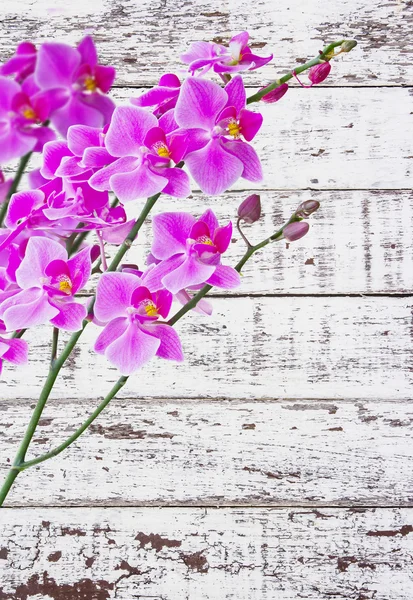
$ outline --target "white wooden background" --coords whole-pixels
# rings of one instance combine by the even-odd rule
[[[247,78],[248,85],[257,87],[314,55],[325,43],[344,37],[358,39],[358,49],[334,62],[331,77],[315,90],[292,89],[277,105],[262,107],[267,119],[256,143],[267,175],[261,189],[265,218],[250,229],[252,238],[258,240],[275,229],[300,201],[314,197],[322,203],[308,236],[296,244],[271,246],[245,267],[242,287],[233,294],[215,294],[213,318],[191,315],[179,324],[188,360],[182,365],[155,362],[134,377],[104,414],[68,452],[20,476],[0,517],[0,600],[228,600],[342,600],[411,600],[413,596],[412,302],[413,264],[412,126],[413,42],[412,0],[367,1],[361,0],[256,0],[218,0],[186,2],[167,0],[114,0],[94,1],[5,0],[1,5],[0,59],[4,60],[19,41],[53,39],[76,43],[84,32],[94,34],[101,58],[118,69],[116,97],[123,101],[157,82],[163,71],[179,69],[178,55],[192,40],[228,40],[231,34],[248,28],[258,52],[275,54],[274,62]],[[33,442],[33,457],[68,436],[87,416],[118,375],[90,350],[97,331],[89,327],[63,372]],[[32,361],[25,371],[6,370],[1,386],[1,474],[5,474],[43,380],[42,367],[49,354],[49,331],[41,328],[26,337],[32,342]],[[222,219],[230,218],[249,189],[243,180],[233,191],[209,202]],[[195,190],[184,206],[199,214],[206,199]],[[149,243],[143,233],[129,260],[139,262]],[[182,204],[165,197],[156,210],[182,208]],[[234,262],[243,251],[235,233],[230,253]]]

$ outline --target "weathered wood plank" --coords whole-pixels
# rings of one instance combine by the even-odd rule
[[[110,0],[90,0],[82,5],[59,0],[51,7],[47,1],[20,0],[16,3],[4,2],[0,10],[3,24],[0,45],[0,57],[8,57],[18,42],[27,38],[37,42],[47,39],[58,39],[75,45],[85,32],[93,34],[98,44],[99,54],[103,63],[115,65],[118,71],[118,84],[146,85],[156,83],[163,72],[183,69],[178,56],[192,41],[203,40],[228,41],[234,33],[246,29],[250,31],[254,48],[264,56],[274,52],[274,60],[259,72],[248,76],[248,82],[259,84],[289,71],[317,53],[325,44],[337,39],[352,38],[359,40],[359,48],[335,63],[334,73],[326,83],[332,85],[366,86],[412,84],[411,55],[413,49],[411,37],[412,19],[411,2],[407,0],[388,2],[366,3],[361,0],[334,0],[326,4],[320,2],[292,5],[290,0],[279,0],[276,5],[270,0],[261,0],[254,4],[254,11],[247,0],[223,3],[217,0],[211,0],[201,5],[190,2],[177,4],[171,0],[141,0],[138,4],[132,0],[124,0],[114,3]]]
[[[51,599],[131,600],[135,598],[162,600],[215,600],[230,599],[295,600],[299,598],[317,599],[410,600],[413,594],[411,559],[413,538],[412,509],[351,510],[267,510],[263,509],[207,510],[168,509],[1,510],[2,533],[0,597],[4,600]]]
[[[211,318],[191,314],[177,324],[187,360],[181,364],[156,359],[131,379],[122,391],[123,397],[160,397],[295,398],[407,399],[411,397],[413,374],[411,370],[411,299],[370,297],[357,298],[329,297],[248,298],[217,298],[213,300],[214,314]],[[92,347],[100,329],[91,324],[86,330],[57,383],[53,396],[57,398],[90,398],[106,394],[119,375],[108,363],[105,358],[94,354]],[[32,348],[29,365],[16,371],[8,367],[3,375],[8,381],[1,384],[0,393],[3,399],[37,397],[44,378],[44,371],[50,355],[51,328],[45,326],[26,333]]]
[[[310,219],[311,231],[304,239],[292,244],[281,242],[269,246],[260,252],[244,267],[241,286],[230,294],[359,294],[411,293],[413,289],[413,193],[386,191],[321,192],[313,191],[294,191],[290,192],[262,192],[261,197],[263,218],[252,227],[244,226],[244,231],[254,244],[270,235],[282,225],[302,201],[316,198],[321,204],[321,209]],[[237,208],[248,192],[240,192],[222,195],[219,200],[196,193],[184,201],[161,196],[153,213],[168,211],[187,211],[199,217],[210,206],[224,223],[231,219],[234,224],[233,241],[224,258],[226,264],[235,265],[245,252],[245,245],[235,227]],[[135,263],[143,268],[152,243],[152,227],[150,219],[142,230],[138,239],[127,255],[125,262]],[[88,291],[94,290],[98,275],[90,280]],[[107,246],[109,257],[115,253],[117,247]],[[135,206],[128,209],[131,217],[139,211]],[[213,295],[227,295],[225,291],[215,289]]]
[[[229,506],[233,505],[310,506],[340,505],[353,506],[390,506],[413,505],[413,451],[411,443],[413,424],[413,409],[410,402],[298,401],[261,402],[225,401],[151,401],[115,400],[77,443],[60,456],[22,474],[18,479],[7,501],[7,506],[128,505],[139,506],[156,505]],[[50,401],[35,437],[29,455],[34,458],[59,444],[89,415],[97,401]],[[6,474],[9,460],[13,457],[29,418],[31,401],[3,401],[1,408],[0,480]]]
[[[410,124],[412,120],[412,89],[378,89],[338,88],[326,89],[292,89],[280,104],[260,106],[265,121],[253,144],[263,162],[264,182],[252,184],[241,178],[233,189],[327,189],[411,189],[413,147]],[[122,103],[139,94],[130,88],[125,88],[116,92],[116,98]]]

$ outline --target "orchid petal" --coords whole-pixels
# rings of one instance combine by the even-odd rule
[[[105,140],[106,147],[111,155],[119,157],[140,155],[140,148],[143,144],[147,133],[151,129],[158,126],[158,122],[155,116],[143,109],[133,106],[120,106],[115,109]]]
[[[206,146],[197,152],[193,152],[186,156],[186,164],[192,176],[203,192],[210,195],[219,195],[233,185],[243,173],[243,163],[236,157],[232,153],[226,152],[219,139],[214,139]]]
[[[107,272],[101,276],[97,285],[96,294],[96,301],[94,307],[94,313],[96,317],[100,322],[105,323],[117,317],[125,316],[127,310],[131,305],[131,299],[134,290],[141,285],[140,279],[133,275],[125,273],[117,273]]]
[[[67,253],[63,246],[54,240],[44,237],[31,237],[28,242],[24,258],[20,266],[16,271],[16,280],[20,288],[25,289],[42,286],[42,280],[45,276],[45,270],[48,264],[54,260],[60,259],[67,260]]]
[[[228,94],[217,84],[211,81],[192,77],[185,80],[182,86],[175,110],[175,119],[180,127],[189,128],[201,128],[209,131],[213,129],[218,115],[228,102]]]
[[[188,213],[182,212],[167,212],[154,216],[152,220],[154,241],[151,250],[152,254],[158,259],[163,260],[169,258],[178,253],[185,252],[186,246],[186,241],[190,236],[191,230],[196,220],[193,216]]]
[[[107,347],[105,355],[109,361],[117,367],[122,375],[128,376],[148,362],[155,356],[160,344],[160,340],[143,332],[134,324],[130,324],[124,333]]]

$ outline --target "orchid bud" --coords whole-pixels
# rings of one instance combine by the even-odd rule
[[[294,222],[287,225],[286,226],[283,231],[283,237],[289,242],[297,241],[306,235],[309,230],[309,224],[306,222]]]
[[[319,209],[320,205],[319,201],[314,200],[309,200],[302,202],[298,207],[295,213],[297,217],[302,218],[307,218],[313,213]]]
[[[261,100],[266,103],[274,103],[281,99],[284,96],[288,89],[288,84],[284,83],[279,86],[262,97]],[[261,88],[261,90],[266,88]]]
[[[318,84],[322,82],[326,79],[329,74],[331,70],[331,66],[330,62],[324,62],[319,64],[312,67],[309,71],[308,76],[312,84]]]
[[[261,207],[260,196],[256,194],[252,194],[243,201],[240,205],[238,209],[238,215],[240,219],[249,224],[256,222],[260,218],[261,214]]]
[[[341,52],[350,52],[353,48],[357,46],[357,41],[355,40],[347,40],[343,42],[340,47],[341,48]]]

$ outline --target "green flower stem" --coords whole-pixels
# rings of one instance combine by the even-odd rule
[[[95,410],[81,426],[68,438],[61,444],[54,449],[32,460],[21,462],[12,468],[17,472],[39,464],[59,454],[79,438],[82,434],[99,415],[125,384],[129,377],[125,376],[121,376],[107,395]],[[254,246],[249,246],[246,252],[235,268],[239,272],[252,255],[259,250],[272,242],[281,240],[283,236],[283,230],[289,223],[301,221],[294,213],[291,218],[274,234]],[[172,326],[179,320],[201,300],[214,287],[210,285],[206,285],[167,322]],[[1,496],[0,498],[0,507],[1,505]]]
[[[343,44],[347,40],[339,40],[341,41],[334,42],[328,45],[314,58],[302,65],[294,69],[294,73],[299,74],[318,64],[320,64],[340,54],[340,52],[334,53],[335,49]],[[247,104],[249,104],[260,101],[265,95],[277,88],[282,84],[287,82],[295,75],[291,72],[276,80],[247,99]],[[357,42],[353,41],[354,45],[355,46]]]
[[[31,417],[30,421],[11,468],[0,491],[0,507],[2,506],[19,472],[25,468],[25,457],[43,411],[58,375],[60,371],[82,334],[89,321],[84,320],[80,331],[73,333],[62,352],[52,363],[49,373]],[[161,194],[160,193],[148,198],[135,224],[119,249],[109,266],[107,271],[115,271],[119,265],[122,259],[132,244],[149,213]],[[92,310],[95,300],[95,295],[89,305],[89,311]],[[180,163],[177,166],[181,167],[184,163]],[[114,392],[115,394],[124,383]]]
[[[22,463],[18,470],[22,471],[30,467],[38,464],[58,455],[76,440],[90,425],[99,415],[125,384],[128,379],[128,376],[121,376],[111,390],[97,408],[79,428],[64,442],[51,451],[35,459]]]
[[[20,159],[19,165],[15,176],[13,182],[7,195],[6,200],[2,204],[0,210],[0,227],[2,224],[7,212],[9,201],[12,195],[17,191],[18,187],[27,165],[32,155],[32,152],[29,152]]]

